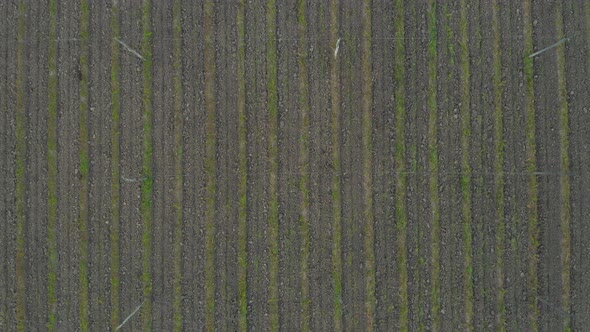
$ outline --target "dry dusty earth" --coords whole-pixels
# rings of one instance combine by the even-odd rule
[[[114,0],[110,1],[2,0],[0,12],[0,330],[102,331],[121,330],[446,331],[585,331],[590,324],[590,1],[428,0],[227,0]]]

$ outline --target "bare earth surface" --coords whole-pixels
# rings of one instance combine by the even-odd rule
[[[383,331],[585,331],[590,324],[590,33],[590,6],[583,1],[431,0],[146,1],[41,1],[7,0],[0,3],[0,330],[111,331],[120,330]]]

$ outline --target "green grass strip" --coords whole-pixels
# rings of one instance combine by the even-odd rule
[[[206,158],[205,162],[206,182],[206,204],[205,227],[205,248],[206,252],[205,271],[205,330],[212,331],[215,327],[215,200],[216,184],[215,180],[216,176],[216,129],[215,84],[215,35],[214,26],[215,4],[213,0],[207,0],[204,5],[204,60],[206,123]]]
[[[342,251],[341,246],[342,224],[341,180],[340,177],[341,172],[340,139],[341,118],[340,111],[340,63],[338,54],[331,58],[330,77],[330,93],[332,113],[331,116],[332,138],[332,163],[333,171],[331,187],[332,203],[332,229],[333,233],[332,260],[333,297],[334,331],[343,331],[342,292]],[[339,0],[330,0],[330,37],[331,45],[336,46],[339,40]]]
[[[120,244],[119,240],[120,222],[120,166],[119,162],[120,158],[120,87],[119,78],[120,62],[119,58],[120,54],[120,44],[116,41],[120,36],[118,0],[113,0],[111,11],[111,69],[111,119],[112,123],[111,132],[111,209],[110,232],[110,248],[111,252],[110,273],[110,306],[111,304],[110,321],[112,331],[119,325],[120,319],[120,283],[119,279],[120,263]]]
[[[88,0],[81,0],[80,7],[81,14],[79,23],[80,29],[80,54],[79,63],[81,76],[79,88],[79,96],[80,100],[79,109],[79,143],[80,163],[79,167],[80,177],[79,210],[78,223],[80,243],[79,274],[79,279],[80,285],[79,294],[80,308],[79,306],[80,326],[80,331],[88,331],[89,317],[89,310],[88,306],[89,294],[88,265],[88,222],[89,176],[89,158],[88,135],[88,106],[89,44],[89,20],[90,10]]]
[[[437,43],[436,8],[436,4],[433,0],[429,0],[428,21],[427,27],[429,35],[428,52],[428,107],[429,111],[428,128],[428,144],[429,156],[428,160],[429,176],[429,185],[432,217],[431,234],[431,307],[432,331],[439,331],[440,320],[439,316],[441,304],[440,293],[440,221],[438,186],[438,147],[437,143],[438,137],[437,118],[438,114],[437,97],[437,56],[438,58]]]
[[[414,223],[415,230],[415,246],[412,250],[416,253],[418,253],[412,275],[412,280],[414,280],[416,291],[410,294],[416,304],[415,320],[417,331],[426,331],[426,320],[427,314],[424,307],[425,299],[424,285],[427,278],[422,272],[426,269],[426,256],[419,255],[428,244],[423,242],[424,234],[424,227],[418,223]],[[407,157],[409,160],[409,171],[414,173],[418,172],[419,165],[418,164],[416,140],[418,93],[410,93],[411,104],[406,105],[407,116],[411,119],[409,130],[414,132],[414,139],[406,146]],[[408,28],[406,46],[409,50],[410,54],[415,57],[417,51],[421,51],[417,48],[418,40],[411,34],[416,32],[420,22],[411,19]],[[407,81],[413,92],[416,90],[418,78],[415,74],[417,65],[416,61],[408,62],[410,75]],[[404,16],[415,18],[417,10],[415,2],[405,7]],[[418,176],[413,176],[410,181],[410,186],[414,188],[418,187],[420,181]],[[411,208],[416,217],[418,214],[418,205],[413,203]]]
[[[279,230],[278,219],[278,126],[277,66],[276,7],[276,0],[267,0],[266,18],[267,52],[266,56],[267,76],[267,98],[269,129],[269,223],[269,271],[270,275],[269,296],[270,322],[270,329],[274,331],[278,330],[279,324],[278,304],[279,300],[278,265],[278,234]]]
[[[182,106],[183,100],[182,69],[182,35],[181,0],[175,0],[173,4],[173,47],[174,89],[174,142],[176,150],[175,159],[174,207],[175,213],[174,246],[174,294],[173,309],[174,331],[182,331],[182,246],[183,224],[183,110]]]
[[[461,46],[452,25],[453,21],[460,21],[454,12],[450,12],[448,3],[440,3],[438,11],[438,20],[440,28],[438,39],[441,51],[438,56],[447,68],[441,70],[438,82],[456,82],[458,90],[451,88],[449,84],[439,83],[440,117],[438,120],[443,129],[440,135],[444,140],[448,140],[452,135],[448,127],[454,121],[450,119],[451,110],[455,102],[460,96],[462,89],[459,73],[461,69],[461,62],[457,67],[456,62],[461,60],[456,54],[456,46]],[[446,216],[445,221],[459,219],[460,217],[460,223],[454,223],[446,228],[458,236],[463,236],[463,222],[462,209],[460,212],[453,208]],[[463,304],[463,297],[461,295],[464,288],[451,288],[448,293],[441,293],[441,314],[445,310],[443,302],[446,298],[451,298],[456,295],[456,301],[459,306]],[[464,316],[457,312],[457,315],[453,312],[446,320],[450,321],[451,326],[462,326]],[[454,187],[444,194],[447,195],[447,201],[462,200],[457,203],[463,203],[463,196],[457,196],[456,188]],[[464,277],[457,271],[449,272],[448,277],[453,279],[457,278],[465,284]],[[458,173],[458,184],[462,186],[463,177],[461,164],[461,169]],[[447,305],[446,309],[452,310],[452,301],[447,301]],[[442,286],[445,280],[442,276],[439,282]],[[442,187],[446,187],[452,180],[442,184]],[[462,251],[458,255],[458,260],[461,260]],[[457,252],[462,249],[457,248]]]
[[[25,102],[26,86],[25,82],[26,76],[25,69],[24,48],[26,44],[26,29],[25,25],[26,11],[26,5],[24,0],[19,3],[18,16],[17,43],[17,68],[16,87],[17,91],[16,110],[16,222],[16,311],[17,331],[25,331],[26,327],[26,283],[25,258],[26,252],[25,223],[26,185],[25,181],[26,145],[26,106]]]
[[[442,57],[448,57],[448,63],[453,69],[455,65],[456,56],[455,47],[456,40],[455,39],[455,33],[451,24],[455,18],[449,9],[448,3],[447,5],[446,3],[441,5],[440,14],[444,18],[442,25],[442,31],[440,40],[440,44],[446,44],[446,48],[447,54],[443,54]],[[444,103],[451,105],[453,101],[449,101],[452,94],[448,91],[452,91],[448,85],[444,85],[441,91],[444,98]],[[446,80],[450,81],[456,78],[456,72],[452,69],[447,72]]]
[[[440,291],[440,219],[438,185],[438,160],[437,131],[437,59],[438,55],[437,48],[436,3],[436,0],[429,0],[427,11],[427,27],[429,39],[427,53],[428,51],[428,107],[429,111],[428,130],[429,170],[429,179],[430,199],[432,216],[431,233],[431,306],[432,331],[438,331],[440,327],[440,310],[441,306]]]
[[[570,222],[571,224],[570,179],[569,175],[570,170],[569,153],[569,111],[567,99],[565,52],[565,47],[561,46],[556,49],[557,61],[557,77],[559,93],[560,135],[560,153],[561,165],[560,170],[561,174],[560,179],[561,206],[560,213],[562,238],[561,241],[561,255],[562,309],[564,313],[562,325],[564,331],[571,331],[570,307],[571,303],[571,276],[570,265],[572,248],[571,245]],[[556,2],[556,38],[564,38],[564,28],[562,8],[561,2]]]
[[[49,7],[49,39],[48,62],[48,124],[47,142],[48,154],[48,207],[48,222],[47,226],[48,246],[48,313],[47,331],[54,331],[57,321],[57,292],[56,294],[57,280],[58,257],[57,248],[57,216],[58,202],[57,179],[57,115],[58,95],[57,62],[57,0],[50,0]]]
[[[471,3],[471,5],[478,9],[476,14],[472,15],[469,19],[474,22],[479,22],[474,26],[475,31],[470,34],[470,42],[475,46],[476,52],[480,52],[480,55],[472,58],[471,66],[474,68],[480,68],[484,59],[482,55],[483,46],[482,27],[487,28],[482,22],[481,4],[479,0]],[[480,171],[479,174],[472,174],[472,184],[476,183],[472,188],[472,194],[475,193],[481,197],[486,189],[484,182],[484,176]],[[473,261],[482,261],[484,254],[484,245],[483,241],[478,241],[473,246],[472,253]],[[488,154],[488,150],[483,144],[472,156],[473,163],[477,165],[483,166],[483,156]],[[485,299],[489,292],[487,288],[482,286],[473,289],[474,297]],[[473,224],[472,231],[481,236],[483,233],[484,223],[473,220]],[[476,128],[481,128],[483,119],[482,113],[472,117],[472,126]],[[486,267],[482,264],[474,263],[473,273],[479,275],[483,275]],[[472,95],[473,99],[480,103],[482,108],[488,98],[481,93],[478,95]],[[476,314],[475,318],[479,318],[479,325],[486,324],[483,319]],[[474,281],[479,277],[473,277]]]
[[[590,1],[587,1],[586,4],[585,8],[586,16],[586,33],[587,45],[590,45]],[[588,52],[588,61],[590,65],[590,52]]]
[[[310,222],[309,216],[310,198],[309,153],[310,107],[308,89],[309,80],[308,67],[308,43],[306,13],[307,7],[307,0],[299,0],[298,5],[298,54],[299,76],[299,101],[300,117],[299,158],[299,163],[300,181],[299,185],[300,197],[300,214],[299,218],[301,237],[301,246],[300,250],[301,258],[300,264],[301,290],[301,296],[300,300],[301,304],[301,331],[310,331],[309,325],[311,317],[310,306],[311,300],[309,286],[309,276]]]
[[[342,104],[349,107],[344,107],[344,112],[341,119],[343,128],[352,128],[354,113],[359,108],[352,108],[357,98],[355,87],[352,83],[354,77],[354,71],[357,67],[357,64],[353,62],[359,55],[353,34],[354,30],[348,27],[353,15],[352,5],[345,10],[342,19],[342,30],[345,49],[342,54],[343,70],[342,89],[341,94],[345,100]],[[362,293],[366,293],[362,286],[365,284],[365,280],[357,276],[365,271],[353,270],[353,260],[355,254],[352,250],[352,244],[348,242],[344,244],[345,253],[343,253],[344,263],[344,270],[343,277],[347,272],[351,277],[343,286],[349,292],[342,294],[347,297],[344,299],[342,304],[344,324],[344,329],[361,330],[360,321],[364,316],[361,308],[359,311],[360,304],[364,309],[365,303],[358,303],[351,300],[361,297]],[[362,234],[363,230],[361,221],[355,223],[353,213],[349,213],[344,216],[344,229],[342,232],[346,240],[350,240],[352,234]],[[344,142],[340,152],[345,152],[347,161],[350,161],[350,149]],[[343,191],[345,196],[344,202],[351,198],[351,193],[347,192],[345,187]],[[344,185],[344,173],[341,173],[341,185]],[[345,305],[344,300],[349,300],[349,306]],[[358,126],[358,121],[353,123]],[[359,286],[359,283],[364,284]]]
[[[151,331],[152,325],[152,305],[151,294],[153,286],[151,272],[152,228],[153,216],[152,201],[153,197],[152,193],[153,189],[152,161],[153,149],[152,125],[153,121],[152,110],[152,47],[153,49],[152,38],[151,0],[143,0],[142,13],[142,28],[143,32],[142,45],[142,51],[144,59],[143,64],[143,93],[142,100],[143,112],[142,116],[143,128],[143,153],[142,174],[143,180],[141,186],[141,216],[143,224],[142,245],[142,275],[143,293],[145,304],[142,309],[142,329],[145,331]]]
[[[496,323],[498,331],[505,331],[506,327],[506,317],[505,296],[506,292],[504,284],[504,266],[505,238],[504,195],[504,174],[503,176],[504,148],[503,131],[504,125],[503,121],[502,91],[503,87],[502,78],[501,47],[500,43],[501,39],[499,17],[500,8],[497,0],[492,0],[492,28],[493,42],[492,61],[493,65],[494,107],[494,134],[495,156],[494,168],[495,178],[495,186],[494,191],[495,195],[496,215],[495,213],[497,226],[496,229],[495,242],[496,260],[495,269],[497,289],[496,300]]]
[[[245,69],[245,0],[240,0],[237,10],[238,48],[237,59],[238,91],[238,103],[237,107],[238,115],[238,172],[239,176],[238,189],[239,202],[238,207],[238,291],[239,313],[238,324],[239,330],[243,332],[247,331],[247,270],[248,266],[247,251],[247,142],[246,96]]]
[[[395,15],[394,19],[395,41],[394,74],[394,79],[395,89],[394,93],[395,105],[395,139],[396,143],[395,147],[396,193],[395,213],[396,217],[398,264],[399,278],[400,287],[399,292],[399,303],[400,307],[399,320],[399,331],[408,331],[408,315],[409,311],[408,300],[408,268],[406,242],[407,230],[406,183],[407,179],[405,163],[406,152],[405,133],[406,110],[405,95],[405,47],[404,4],[404,0],[396,0],[395,5]]]
[[[472,243],[472,233],[471,228],[472,218],[471,203],[472,205],[471,190],[470,142],[471,138],[470,90],[470,65],[468,27],[468,17],[466,0],[460,0],[460,54],[461,68],[460,72],[461,88],[461,119],[462,133],[461,137],[462,159],[462,174],[461,179],[462,201],[462,219],[464,251],[464,308],[465,330],[469,331],[473,331],[473,286]]]
[[[535,115],[533,63],[533,59],[527,56],[533,52],[533,32],[531,6],[531,0],[523,0],[524,47],[523,54],[525,81],[526,79],[526,111],[525,116],[526,148],[527,152],[526,159],[526,169],[529,174],[528,197],[527,209],[528,211],[528,235],[529,239],[528,247],[529,263],[527,276],[528,292],[529,318],[529,325],[532,331],[538,331],[538,322],[539,312],[537,296],[539,284],[537,275],[539,259],[537,253],[539,245],[538,207],[537,180],[535,173],[536,167],[536,160],[535,131],[536,130]]]
[[[372,84],[371,39],[372,35],[371,31],[372,27],[371,14],[371,0],[365,0],[362,7],[363,19],[362,24],[363,28],[362,35],[362,104],[362,122],[363,174],[363,195],[364,209],[363,213],[364,223],[364,238],[366,281],[366,301],[365,305],[366,315],[366,329],[370,331],[374,330],[375,308],[376,304],[375,289],[375,265],[374,242],[374,225],[372,189],[372,92]]]

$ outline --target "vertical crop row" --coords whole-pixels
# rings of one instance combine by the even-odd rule
[[[80,156],[79,175],[80,182],[78,223],[80,243],[79,279],[80,285],[79,296],[80,306],[79,310],[80,322],[80,331],[88,331],[88,317],[89,313],[88,304],[89,283],[88,278],[88,212],[89,184],[89,157],[88,134],[88,86],[89,64],[89,20],[90,10],[88,0],[81,0],[80,9],[81,13],[80,22],[80,51],[79,66],[80,70],[79,101],[79,152]]]
[[[277,75],[277,38],[276,31],[277,19],[276,0],[268,0],[266,14],[266,53],[267,95],[269,150],[269,218],[268,224],[269,234],[269,274],[270,282],[269,291],[270,329],[274,331],[278,330],[279,324],[278,304],[279,300],[278,256],[278,235],[279,231],[278,214],[278,114]]]
[[[238,195],[239,199],[238,210],[238,295],[239,311],[238,326],[240,331],[247,331],[247,315],[248,311],[247,296],[247,196],[247,132],[246,105],[245,63],[245,0],[240,0],[237,10],[238,45],[237,50],[238,100],[237,108],[238,118],[238,172],[239,176],[238,183]]]
[[[299,0],[298,7],[298,37],[299,93],[300,125],[299,150],[299,163],[300,181],[299,185],[300,197],[300,217],[299,217],[301,237],[301,247],[300,251],[301,255],[300,271],[301,281],[301,331],[309,331],[309,326],[311,315],[310,311],[309,270],[310,228],[309,212],[310,202],[309,147],[310,114],[310,106],[308,88],[309,83],[308,66],[308,42],[306,12],[307,6],[307,0]]]
[[[362,114],[362,129],[363,191],[363,199],[364,239],[365,261],[366,283],[366,301],[365,305],[366,315],[366,329],[370,331],[374,330],[375,308],[376,304],[375,291],[375,265],[374,242],[374,228],[372,178],[372,105],[373,101],[372,96],[372,71],[371,34],[372,36],[371,4],[371,0],[364,0],[362,7],[362,57],[361,61],[362,73],[362,102],[361,106]]]
[[[215,35],[214,26],[215,4],[213,0],[206,0],[204,6],[204,61],[205,97],[206,122],[205,126],[206,130],[205,147],[206,199],[205,224],[205,248],[206,252],[205,263],[205,329],[209,331],[214,329],[215,317],[215,233],[215,200],[216,184],[215,180],[216,176],[216,118],[215,95]]]
[[[58,264],[57,241],[56,226],[57,228],[57,212],[58,204],[57,199],[58,195],[57,188],[57,108],[58,101],[57,62],[57,0],[51,0],[49,4],[49,19],[50,23],[49,32],[49,40],[48,67],[49,71],[48,80],[48,131],[47,137],[48,151],[47,155],[48,161],[48,222],[47,226],[48,246],[48,319],[47,330],[53,331],[57,322],[57,272]]]
[[[405,165],[406,152],[405,133],[406,110],[405,95],[405,60],[406,56],[405,51],[404,0],[396,0],[395,5],[395,12],[396,14],[394,18],[395,36],[394,80],[395,86],[394,96],[395,102],[395,155],[396,193],[395,212],[397,235],[397,243],[399,280],[400,286],[399,292],[400,314],[400,331],[408,331],[408,268],[406,242],[407,230],[406,183],[407,183],[407,177]]]
[[[437,59],[438,55],[437,48],[436,4],[435,0],[429,0],[427,8],[428,52],[428,92],[427,103],[429,112],[428,123],[428,147],[429,155],[428,159],[429,181],[430,201],[432,217],[431,224],[431,306],[432,331],[438,331],[440,326],[440,318],[439,314],[441,305],[440,292],[440,218],[439,205],[438,182],[438,174],[437,117],[438,113],[437,102]]]
[[[565,47],[561,46],[556,49],[557,59],[557,77],[559,93],[560,145],[560,191],[561,197],[560,222],[562,236],[561,241],[561,255],[562,309],[565,314],[563,318],[563,331],[571,331],[570,310],[571,299],[570,290],[571,274],[570,265],[572,248],[571,243],[570,225],[571,221],[570,185],[569,136],[569,112],[567,96],[566,78]],[[556,2],[556,37],[558,41],[564,38],[564,26],[562,8],[561,2]]]
[[[25,265],[25,219],[26,189],[25,178],[26,146],[26,105],[25,101],[26,87],[26,77],[24,59],[24,48],[26,44],[26,28],[25,24],[26,12],[25,0],[19,2],[18,18],[17,39],[17,65],[16,88],[17,92],[16,107],[16,218],[16,309],[17,331],[25,331],[26,327],[26,291],[25,280],[26,276]]]
[[[341,118],[340,111],[340,64],[339,57],[336,50],[330,62],[330,89],[331,109],[332,113],[331,117],[332,151],[332,166],[333,170],[331,187],[332,203],[332,229],[333,233],[332,254],[332,277],[333,281],[334,331],[340,331],[343,329],[342,322],[342,316],[343,312],[342,303],[342,251],[341,246],[342,224],[341,180],[340,176],[341,172],[340,139]],[[340,41],[339,34],[339,15],[340,5],[339,0],[330,0],[330,42],[337,50]]]
[[[493,72],[493,85],[494,93],[493,98],[494,112],[494,145],[495,153],[494,172],[495,176],[494,187],[494,194],[496,210],[495,215],[497,225],[495,239],[495,248],[496,254],[495,271],[497,291],[496,298],[496,323],[499,330],[504,331],[506,316],[505,299],[504,273],[505,231],[504,202],[504,173],[503,175],[504,149],[503,131],[504,125],[502,99],[503,99],[502,92],[503,88],[502,77],[502,69],[500,44],[501,38],[500,31],[499,14],[500,8],[497,0],[492,0],[492,24],[493,46],[492,54]]]
[[[416,91],[418,84],[418,75],[416,75],[417,61],[408,61],[407,73],[409,73],[406,85],[408,88],[408,99],[410,103],[406,104],[406,116],[409,120],[408,125],[410,140],[406,146],[406,158],[408,158],[409,174],[413,174],[410,179],[408,193],[412,193],[412,202],[416,201],[416,195],[415,188],[418,188],[421,178],[415,175],[418,171],[423,169],[421,164],[419,169],[418,158],[417,129],[419,128],[417,114],[418,104],[418,95]],[[430,245],[421,240],[425,237],[424,228],[420,223],[414,222],[412,227],[414,229],[411,240],[415,242],[415,246],[411,249],[415,255],[415,262],[410,262],[414,265],[411,277],[414,283],[413,302],[413,309],[415,312],[412,317],[415,322],[414,328],[421,332],[426,330],[426,318],[428,314],[425,309],[428,301],[426,301],[427,295],[424,291],[424,287],[429,277],[421,272],[426,270],[426,263],[427,259],[426,255],[421,255],[425,247]],[[405,28],[405,46],[408,50],[408,58],[415,58],[420,50],[418,47],[418,38],[415,38],[420,22],[413,19],[417,16],[416,2],[405,5],[405,10],[404,19],[409,18],[406,22],[409,23]],[[410,204],[408,212],[412,214],[415,220],[418,213],[418,204]]]
[[[175,149],[174,202],[175,219],[174,228],[174,246],[173,250],[174,260],[174,290],[173,311],[174,331],[182,331],[182,241],[183,219],[183,143],[182,135],[183,131],[183,110],[182,106],[183,100],[182,69],[182,43],[181,0],[175,0],[173,4],[173,63],[174,77],[173,81],[174,87],[174,145]]]
[[[471,223],[472,219],[471,206],[472,201],[471,196],[471,177],[470,154],[471,126],[470,101],[470,60],[468,44],[468,26],[467,5],[466,0],[461,0],[460,5],[460,62],[461,108],[461,129],[462,127],[461,142],[462,157],[461,164],[462,171],[461,180],[462,202],[462,219],[463,233],[464,255],[464,298],[465,329],[470,331],[473,330],[473,276],[472,255],[472,240]]]
[[[238,183],[238,195],[239,199],[238,210],[238,295],[239,311],[238,326],[240,331],[247,331],[247,315],[248,311],[247,296],[247,196],[247,138],[246,101],[245,66],[245,0],[240,0],[237,10],[238,45],[237,50],[238,100],[237,108],[238,118],[238,172],[239,176]]]
[[[112,38],[111,43],[111,119],[112,123],[111,132],[111,192],[110,247],[111,252],[110,257],[111,261],[110,266],[110,292],[111,318],[110,325],[112,329],[115,329],[119,323],[120,312],[119,310],[120,296],[119,281],[120,259],[120,245],[119,241],[120,221],[120,143],[120,87],[119,78],[120,62],[119,58],[120,52],[120,45],[116,40],[120,38],[119,15],[118,0],[113,0],[113,4],[111,8],[111,20],[110,25]]]
[[[525,114],[526,154],[526,168],[529,180],[528,187],[528,201],[527,205],[528,215],[528,262],[527,285],[528,292],[527,297],[529,309],[529,324],[532,330],[538,330],[538,324],[539,312],[537,294],[539,281],[537,275],[539,258],[537,253],[539,245],[539,236],[538,215],[537,204],[538,206],[537,179],[534,173],[536,171],[535,118],[535,107],[533,81],[533,59],[527,56],[533,52],[533,28],[531,4],[531,0],[523,0],[524,48],[524,71],[526,87],[526,110]]]
[[[152,90],[152,51],[153,47],[152,38],[151,0],[144,0],[142,8],[142,28],[143,36],[142,40],[143,68],[142,118],[143,128],[143,139],[142,174],[143,180],[141,186],[141,217],[143,225],[142,242],[142,275],[143,293],[145,304],[142,309],[142,328],[147,331],[151,330],[152,316],[151,318],[152,306],[151,295],[152,287],[151,264],[153,208],[152,209],[153,188],[153,145],[152,128],[153,124],[152,105],[153,101]]]

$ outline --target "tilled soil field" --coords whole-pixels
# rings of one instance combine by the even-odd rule
[[[590,321],[590,1],[427,0],[254,0],[180,0],[44,1],[0,0],[0,331],[208,330],[231,331],[374,331],[585,331]]]

